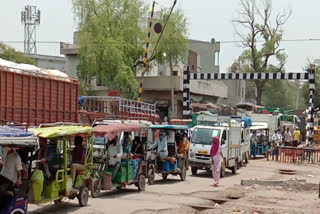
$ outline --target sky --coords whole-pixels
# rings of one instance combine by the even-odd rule
[[[0,35],[0,41],[7,42],[13,47],[23,51],[24,28],[19,17],[24,5],[36,5],[41,11],[41,24],[37,28],[37,41],[44,41],[57,42],[52,44],[42,43],[37,43],[38,54],[56,55],[60,55],[59,41],[72,43],[73,37],[73,33],[76,29],[76,25],[72,9],[72,0],[0,0],[0,24],[1,28]],[[189,24],[189,30],[188,37],[191,39],[210,41],[212,37],[217,41],[221,41],[220,62],[220,71],[225,72],[232,64],[237,57],[241,54],[243,50],[238,43],[223,43],[223,41],[235,41],[240,39],[235,34],[235,30],[232,21],[236,17],[240,7],[239,0],[178,0],[178,7],[181,7],[184,12]],[[318,23],[320,19],[320,0],[273,0],[273,8],[275,12],[291,9],[292,14],[284,28],[284,39],[320,39],[320,28]],[[304,42],[282,42],[281,46],[285,51],[288,56],[287,62],[285,68],[287,72],[301,72],[307,63],[308,59],[312,60],[320,57],[320,41],[308,41]],[[170,7],[174,0],[158,0],[156,6],[155,10],[165,7]],[[144,0],[149,4],[151,9],[152,0]]]

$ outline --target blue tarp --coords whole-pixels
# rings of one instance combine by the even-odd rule
[[[243,123],[244,121],[244,128],[250,127],[252,125],[252,121],[251,118],[247,117],[242,117],[241,119]]]
[[[25,130],[21,128],[14,127],[8,126],[0,126],[0,136],[3,137],[25,137],[32,136],[33,134],[32,132],[28,132]]]

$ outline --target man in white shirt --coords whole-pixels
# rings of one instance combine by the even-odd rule
[[[14,184],[18,186],[21,185],[21,170],[23,169],[22,166],[21,159],[19,155],[15,150],[16,149],[12,149],[5,147],[4,150],[3,159],[2,161],[3,167],[0,174],[8,179]]]
[[[110,143],[111,143],[108,148],[107,154],[108,166],[108,167],[113,165],[114,169],[112,173],[112,181],[113,181],[117,174],[120,168],[121,164],[121,159],[123,154],[123,150],[122,145],[118,144],[118,141],[116,136]]]
[[[163,160],[167,158],[168,156],[168,148],[167,144],[168,140],[167,137],[164,132],[160,132],[159,137],[160,138],[156,140],[153,145],[150,146],[151,151],[152,150],[156,148],[157,148],[157,155],[159,155],[161,160]]]
[[[290,128],[288,127],[284,134],[285,140],[285,146],[290,146],[291,144],[292,139],[292,135],[290,131]]]
[[[278,159],[279,149],[278,147],[282,144],[281,143],[282,137],[280,133],[280,130],[278,130],[272,135],[271,140],[272,138],[273,155],[276,155],[276,159]]]

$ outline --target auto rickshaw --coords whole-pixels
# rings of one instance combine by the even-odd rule
[[[49,202],[60,203],[64,197],[71,199],[78,198],[79,204],[81,206],[86,206],[89,198],[89,191],[92,185],[93,159],[93,140],[91,135],[92,131],[92,127],[79,124],[69,124],[58,123],[54,124],[50,124],[40,125],[40,128],[29,129],[40,137],[38,138],[43,138],[49,141],[49,145],[54,152],[52,160],[48,163],[50,170],[52,179],[45,179],[43,171],[39,169],[35,170],[31,178],[31,186],[30,203],[37,204],[41,204]],[[84,170],[76,171],[76,176],[74,184],[73,182],[70,169],[72,156],[73,141],[76,136],[81,136],[86,148],[86,152],[84,164]]]
[[[98,197],[101,190],[111,190],[115,188],[120,189],[128,185],[132,185],[133,184],[137,186],[139,191],[145,191],[145,182],[146,166],[141,160],[133,159],[132,158],[129,150],[123,153],[127,158],[121,160],[120,168],[113,182],[111,176],[114,169],[112,166],[107,167],[106,156],[101,156],[101,160],[95,163],[93,185],[91,193],[93,197]],[[106,155],[109,144],[112,140],[117,139],[117,143],[122,147],[124,140],[124,135],[129,135],[133,136],[141,132],[141,125],[137,124],[131,124],[127,123],[123,124],[106,124],[104,125],[100,123],[99,125],[95,125],[93,129],[93,134],[95,138],[103,138],[105,143],[105,153]],[[129,140],[129,145],[131,143]]]
[[[153,168],[152,174],[158,173],[162,175],[163,180],[166,180],[169,174],[174,175],[174,176],[179,175],[181,180],[182,181],[186,180],[186,176],[188,168],[188,154],[184,158],[180,158],[177,152],[178,143],[182,138],[183,133],[187,133],[189,137],[189,126],[177,125],[152,125],[150,127],[153,132],[153,142],[159,139],[159,132],[165,132],[167,136],[167,144],[168,156],[164,159],[160,158],[159,155],[152,154],[151,156],[149,153],[147,157],[148,161],[148,172]],[[150,150],[151,145],[148,145],[148,150]]]
[[[9,126],[0,126],[0,147],[14,149],[14,152],[18,153],[22,163],[23,169],[21,175],[21,185],[17,187],[13,184],[11,180],[0,174],[0,213],[3,214],[15,213],[16,214],[22,214],[27,213],[28,201],[29,197],[29,185],[31,177],[32,155],[38,146],[38,138],[31,133],[22,128]],[[7,162],[3,159],[1,164],[5,165]],[[1,172],[1,166],[0,169]]]

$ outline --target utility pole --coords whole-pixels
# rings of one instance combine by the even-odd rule
[[[36,26],[41,24],[40,23],[40,10],[36,10],[36,6],[26,5],[21,13],[21,21],[24,25],[24,53],[31,54],[35,54],[37,53],[36,42]]]

